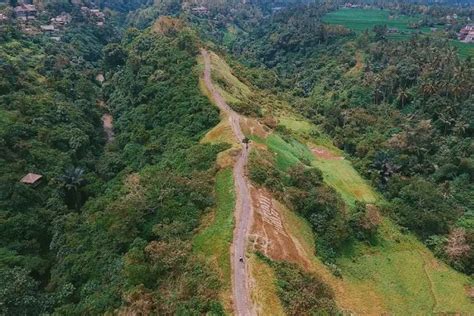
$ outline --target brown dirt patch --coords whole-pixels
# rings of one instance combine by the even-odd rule
[[[352,192],[358,200],[362,198],[363,198],[365,192],[361,191],[363,190],[358,189],[354,189],[353,191],[352,189]]]
[[[267,137],[270,131],[268,127],[264,126],[261,124],[256,120],[252,118],[244,117],[243,116],[240,122],[240,123],[242,130],[243,131],[245,135],[254,135],[263,138]]]
[[[111,115],[109,114],[105,114],[102,116],[103,128],[103,129],[106,135],[108,143],[109,142],[110,142],[114,139],[113,124],[113,119]]]
[[[174,18],[166,16],[161,16],[154,24],[152,27],[152,31],[160,34],[167,35],[175,33],[180,31],[184,28],[184,24],[181,20]]]
[[[292,237],[282,218],[281,211],[277,202],[273,200],[271,195],[266,189],[258,189],[252,186],[251,191],[254,214],[253,224],[249,240],[254,250],[259,251],[274,260],[282,260],[295,263],[306,269],[310,268],[311,262],[307,259],[308,257],[302,245],[296,239]]]
[[[325,160],[341,160],[345,158],[340,156],[339,156],[333,153],[324,147],[318,146],[311,148],[312,153],[318,158]]]
[[[255,306],[256,315],[270,315],[274,316],[285,315],[281,302],[278,296],[275,279],[276,279],[275,272],[270,266],[254,255],[249,258],[249,271],[252,278],[250,279],[251,283],[251,296]]]
[[[252,187],[251,192],[254,211],[254,220],[249,241],[253,250],[257,250],[274,260],[283,260],[294,263],[309,272],[317,275],[335,291],[337,305],[348,314],[373,315],[383,315],[386,311],[382,300],[374,291],[370,283],[357,282],[356,285],[336,277],[330,273],[326,266],[313,256],[314,245],[309,244],[297,227],[297,223],[289,219],[281,204],[271,198],[271,194],[266,190]]]
[[[227,143],[233,145],[238,145],[234,136],[227,116],[222,115],[221,121],[204,136],[201,141],[203,143]]]
[[[222,169],[229,167],[233,167],[238,156],[240,152],[240,149],[236,148],[230,148],[230,149],[223,151],[218,154],[216,162],[219,168]]]
[[[465,289],[468,296],[471,300],[474,300],[474,286],[465,286]]]
[[[363,57],[361,53],[357,51],[355,55],[356,63],[353,68],[350,69],[347,73],[347,75],[358,75],[361,73],[364,66]]]

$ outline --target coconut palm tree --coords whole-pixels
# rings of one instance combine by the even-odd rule
[[[435,87],[432,82],[427,82],[422,85],[422,90],[424,95],[427,96],[432,95],[435,91]]]
[[[399,102],[402,108],[403,108],[406,102],[409,98],[410,96],[406,88],[399,88],[397,95],[397,99]]]
[[[71,204],[73,204],[76,211],[79,211],[82,201],[82,194],[80,189],[86,184],[86,180],[84,178],[84,169],[77,167],[72,167],[67,169],[63,175],[59,178],[62,183],[64,188],[66,192],[66,197]]]

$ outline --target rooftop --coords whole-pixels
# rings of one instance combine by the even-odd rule
[[[27,184],[33,184],[39,181],[43,176],[38,174],[33,173],[29,173],[23,177],[20,181],[21,182]]]
[[[40,27],[42,31],[53,31],[55,30],[54,25],[41,25]]]
[[[35,5],[26,4],[23,4],[16,6],[14,9],[15,12],[36,12],[36,8]]]

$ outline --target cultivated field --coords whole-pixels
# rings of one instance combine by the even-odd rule
[[[362,9],[356,8],[352,9],[346,8],[342,8],[342,9],[328,13],[323,19],[324,23],[342,25],[357,32],[362,32],[366,30],[372,30],[375,25],[387,25],[388,28],[397,28],[399,33],[388,34],[388,38],[395,40],[403,40],[418,32],[425,34],[432,34],[430,28],[426,27],[418,29],[410,29],[408,24],[416,22],[420,19],[402,15],[391,15],[389,11],[377,9]],[[470,56],[474,56],[474,44],[463,43],[456,40],[452,40],[451,43],[458,48],[460,55],[464,57]]]

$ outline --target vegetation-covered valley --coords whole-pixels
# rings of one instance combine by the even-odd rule
[[[109,312],[129,313],[139,308],[160,313],[222,311],[216,297],[220,284],[205,262],[193,254],[190,240],[203,215],[214,203],[212,189],[215,172],[214,163],[216,156],[226,146],[198,144],[200,137],[218,121],[217,112],[199,91],[196,64],[197,40],[190,31],[184,29],[172,34],[159,33],[152,30],[142,32],[130,30],[121,41],[108,44],[82,28],[82,34],[91,47],[66,43],[57,48],[48,38],[35,43],[12,31],[2,45],[2,183],[1,314],[12,315],[49,313],[68,314],[99,314]],[[114,116],[115,137],[112,143],[106,143],[100,116],[106,109]],[[18,182],[29,171],[39,173],[44,177],[36,187]],[[95,80],[96,74],[105,70],[107,80],[102,86]],[[80,51],[97,51],[97,58],[90,60]]]
[[[451,36],[474,14],[472,6],[410,4],[403,1],[356,1],[354,10],[332,0],[313,3],[290,1],[206,1],[199,3],[169,0],[154,3],[115,1],[71,3],[47,1],[37,6],[43,10],[38,19],[68,11],[73,18],[57,39],[45,34],[29,34],[14,20],[0,23],[0,315],[203,315],[246,314],[240,305],[248,299],[245,312],[261,315],[353,314],[474,314],[472,275],[474,271],[473,181],[474,61],[468,48]],[[105,12],[105,26],[85,18],[80,5]],[[399,37],[388,30],[395,26],[408,32]],[[235,240],[245,240],[244,254],[240,254]],[[384,26],[387,12],[396,19]],[[0,12],[10,12],[7,5],[0,4]],[[244,220],[249,220],[246,231],[239,228]],[[457,23],[444,18],[457,14]],[[341,12],[354,20],[339,19]],[[435,24],[440,32],[427,32]],[[212,87],[205,76],[207,66]]]

